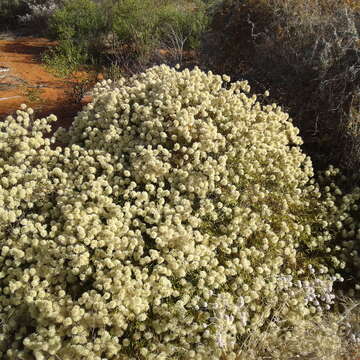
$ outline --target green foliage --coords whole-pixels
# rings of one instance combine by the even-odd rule
[[[152,54],[156,47],[162,46],[172,40],[172,44],[175,44],[174,37],[184,39],[184,48],[190,49],[195,48],[199,45],[201,33],[205,30],[207,23],[206,7],[203,2],[197,0],[189,2],[182,1],[178,2],[171,1],[137,0],[127,0],[123,1],[116,1],[115,5],[112,2],[112,11],[111,16],[112,22],[111,26],[120,43],[129,45],[130,46],[135,45],[135,50],[140,57],[146,58]]]
[[[114,81],[118,81],[123,75],[123,72],[120,66],[114,63],[112,63],[108,68],[107,66],[105,73],[105,77],[106,79],[110,79]]]
[[[194,1],[187,4],[183,2],[170,2],[163,7],[159,9],[157,27],[161,38],[165,39],[169,36],[180,36],[186,39],[184,46],[185,49],[196,49],[199,45],[201,36],[207,27],[209,19],[206,12],[207,6],[201,1]]]
[[[49,54],[49,57],[53,56],[52,62],[56,63],[59,68],[65,68],[67,62],[70,67],[69,72],[71,72],[78,64],[95,63],[100,56],[101,48],[101,39],[106,32],[107,26],[105,17],[100,4],[96,3],[91,0],[66,0],[63,5],[53,13],[49,20],[49,35],[54,39],[59,40],[59,45],[55,52]]]
[[[80,104],[82,101],[84,97],[90,90],[93,86],[96,81],[96,77],[94,72],[89,78],[83,79],[79,81],[72,82],[70,88],[67,92],[67,93],[74,104]]]
[[[66,77],[70,75],[79,69],[79,67],[87,62],[89,58],[89,55],[86,50],[76,45],[73,41],[69,40],[62,40],[56,48],[51,48],[46,51],[42,56],[42,60],[49,69],[56,75],[62,77]]]
[[[112,22],[111,26],[118,39],[120,44],[135,45],[135,50],[140,57],[147,57],[150,53],[157,45],[159,40],[155,30],[157,14],[157,8],[153,0],[130,0],[120,1],[122,0],[116,2],[112,9]]]
[[[88,43],[95,38],[99,36],[99,33],[103,32],[105,28],[105,20],[99,4],[91,0],[66,0],[61,8],[55,11],[51,17],[49,27],[50,34],[54,39],[65,40],[71,40],[75,42],[86,42]]]
[[[148,62],[154,54],[156,49],[162,46],[179,47],[187,49],[193,49],[199,45],[201,34],[206,28],[208,19],[207,6],[201,0],[175,2],[171,0],[106,0],[99,3],[88,0],[77,0],[75,1],[65,1],[64,5],[53,13],[49,21],[50,35],[61,42],[69,42],[62,47],[68,47],[70,41],[75,46],[79,48],[80,52],[89,54],[88,60],[105,63],[109,56],[108,52],[122,59],[129,59],[133,58],[144,63]],[[107,40],[110,36],[110,50]],[[63,50],[59,52],[66,54]]]
[[[37,102],[41,101],[41,90],[38,88],[27,88],[24,93],[24,96],[27,97],[30,102]]]

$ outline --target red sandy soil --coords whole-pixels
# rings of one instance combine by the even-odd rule
[[[66,79],[58,77],[51,73],[41,61],[41,54],[49,47],[55,46],[57,42],[52,42],[46,38],[24,37],[6,37],[0,40],[0,122],[8,115],[14,114],[23,102],[35,110],[35,117],[39,118],[53,114],[57,115],[58,121],[52,124],[54,130],[60,126],[67,128],[71,123],[74,117],[83,106],[91,100],[90,96],[85,96],[79,104],[75,102],[71,92],[75,84],[90,77],[85,71],[79,72]],[[183,52],[184,58],[189,58],[191,64],[194,60],[195,56],[193,51]],[[157,52],[162,60],[169,56],[168,51],[161,49]],[[103,79],[102,74],[97,74],[97,80]],[[1,71],[4,68],[10,68],[5,72]]]
[[[0,40],[0,67],[10,68],[8,72],[0,72],[0,122],[8,115],[13,114],[23,102],[35,110],[36,119],[51,114],[55,114],[58,118],[57,123],[53,123],[54,129],[59,126],[68,127],[76,114],[89,99],[84,100],[81,104],[77,104],[71,94],[72,86],[88,76],[85,72],[79,72],[75,74],[71,78],[65,79],[57,77],[48,71],[45,66],[41,62],[41,53],[49,47],[57,44],[45,38],[22,37],[9,40]],[[32,94],[36,95],[31,98],[28,94]]]

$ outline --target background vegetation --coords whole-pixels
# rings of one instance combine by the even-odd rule
[[[44,59],[50,64],[66,63],[66,59],[70,59],[70,65],[75,63],[82,64],[86,63],[99,66],[103,65],[108,66],[113,63],[120,64],[131,72],[142,70],[151,62],[159,61],[156,56],[158,48],[162,48],[177,61],[182,54],[182,50],[191,50],[199,47],[201,36],[207,26],[209,18],[206,12],[208,6],[200,0],[187,1],[159,0],[106,0],[99,2],[88,0],[68,0],[52,14],[48,22],[49,34],[51,38],[59,41],[59,47]],[[74,66],[70,66],[71,71]]]
[[[231,1],[225,0],[217,9],[203,44],[203,60],[212,69],[217,72],[230,74],[233,79],[247,78],[259,92],[270,88],[270,102],[274,101],[283,105],[287,110],[300,130],[305,143],[303,148],[309,153],[318,168],[323,168],[330,162],[344,169],[357,169],[360,161],[358,123],[359,112],[360,60],[359,36],[360,28],[360,15],[358,2],[352,1],[324,0],[263,0]]]
[[[28,9],[25,2],[21,0],[0,0],[0,24],[2,30],[6,30],[8,28],[12,28],[18,25],[18,20],[17,16],[25,14]]]

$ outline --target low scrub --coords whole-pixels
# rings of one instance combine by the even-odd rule
[[[62,6],[55,10],[49,18],[49,28],[51,37],[60,41],[63,45],[61,51],[65,60],[67,55],[67,48],[76,47],[78,51],[87,55],[87,63],[107,65],[111,64],[122,65],[140,69],[144,69],[145,65],[155,61],[157,48],[161,47],[170,52],[188,50],[196,48],[200,42],[200,38],[208,23],[207,6],[200,0],[175,2],[171,0],[164,1],[154,0],[105,0],[97,3],[91,0],[64,0]]]
[[[59,53],[63,54],[65,59],[68,55],[70,62],[73,58],[72,54],[75,53],[83,54],[84,58],[80,64],[89,63],[95,63],[97,58],[101,57],[101,51],[103,47],[101,43],[102,38],[108,29],[105,14],[100,4],[90,0],[65,0],[62,6],[53,12],[49,20],[49,34],[51,38],[60,42]]]
[[[89,55],[86,50],[76,45],[71,41],[67,40],[63,40],[58,46],[54,47],[50,47],[47,51],[42,54],[42,60],[50,72],[54,73],[54,75],[62,77],[69,77],[78,70],[81,66],[89,61]]]

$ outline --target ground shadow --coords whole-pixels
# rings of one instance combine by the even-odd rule
[[[32,39],[27,38],[23,40],[21,38],[16,41],[17,42],[6,43],[2,45],[4,52],[9,53],[18,53],[22,54],[31,55],[37,58],[41,57],[41,54],[49,48],[49,47],[54,45],[54,43],[50,42],[46,45],[39,44],[35,42],[33,44],[31,40]]]

